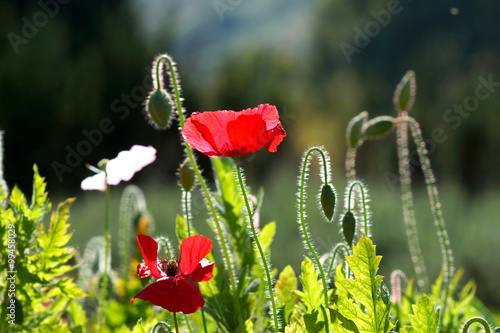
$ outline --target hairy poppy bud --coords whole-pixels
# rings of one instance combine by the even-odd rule
[[[352,212],[351,211],[347,211],[343,218],[342,223],[343,232],[346,243],[351,247],[353,242],[355,231],[355,227],[356,223],[355,218]]]
[[[328,221],[331,221],[333,217],[335,209],[336,199],[336,194],[334,189],[329,183],[323,185],[320,197],[321,207],[322,205],[323,212]]]
[[[393,128],[394,124],[394,118],[389,116],[379,116],[365,123],[364,128],[364,136],[372,139],[381,137],[389,133],[392,128]]]
[[[179,182],[181,186],[186,192],[190,191],[194,184],[195,178],[195,174],[189,162],[190,161],[186,159],[180,166],[178,175],[179,177]]]
[[[368,117],[368,111],[363,111],[358,115],[353,118],[348,124],[346,133],[348,144],[351,148],[355,148],[359,143],[362,137],[363,137],[362,128],[366,121]]]
[[[397,111],[399,112],[404,111],[410,111],[414,103],[416,94],[416,80],[414,71],[409,70],[405,75],[397,86],[394,93],[393,102]]]
[[[150,95],[147,101],[146,109],[146,113],[149,119],[151,124],[158,129],[165,129],[169,127],[171,115],[173,108],[173,102],[169,94],[166,90],[162,89],[155,89]]]

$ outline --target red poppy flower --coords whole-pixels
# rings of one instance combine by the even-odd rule
[[[194,113],[187,120],[182,133],[188,144],[197,150],[211,157],[225,156],[229,157],[240,156],[245,156],[257,151],[264,146],[271,152],[276,152],[278,146],[286,135],[286,133],[279,120],[279,115],[276,107],[268,104],[262,104],[255,108],[251,109],[247,109],[239,112],[231,111],[218,111],[212,112]]]
[[[199,289],[194,283],[185,279],[200,282],[211,280],[214,264],[203,258],[211,251],[212,245],[212,241],[205,237],[198,235],[185,238],[180,247],[180,260],[176,260],[172,258],[157,258],[158,244],[151,237],[144,235],[138,235],[137,239],[145,264],[139,264],[137,268],[137,274],[142,278],[152,276],[156,277],[158,280],[152,283],[140,292],[132,299],[131,304],[137,298],[150,302],[171,312],[181,312],[185,314],[194,313],[203,307],[204,301]]]

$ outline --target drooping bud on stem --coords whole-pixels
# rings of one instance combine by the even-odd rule
[[[192,188],[194,184],[195,180],[195,174],[193,169],[192,168],[188,159],[186,159],[180,166],[178,174],[179,179],[179,183],[184,190],[184,191],[189,192]]]
[[[344,216],[342,222],[342,227],[344,238],[347,244],[351,247],[352,247],[354,237],[355,233],[355,229],[356,223],[355,218],[352,212],[351,211],[347,211]]]
[[[365,123],[363,127],[364,137],[371,139],[379,138],[389,133],[393,129],[394,125],[394,118],[389,116],[380,116],[372,119]]]
[[[415,101],[416,93],[416,84],[415,71],[409,70],[401,80],[396,89],[394,93],[393,102],[395,107],[398,112],[406,111],[410,111]]]
[[[331,222],[334,215],[336,203],[336,193],[334,189],[331,184],[327,183],[325,184],[324,184],[321,191],[320,200],[321,206],[324,214],[326,218],[329,222]]]
[[[146,110],[146,114],[149,119],[149,123],[159,130],[163,130],[168,128],[171,122],[170,121],[173,108],[173,102],[169,94],[166,90],[162,89],[156,89],[150,93],[147,101]]]

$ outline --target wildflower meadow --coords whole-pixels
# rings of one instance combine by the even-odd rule
[[[144,116],[153,131],[177,131],[184,156],[175,175],[181,199],[177,216],[150,216],[143,189],[133,184],[135,173],[147,173],[149,166],[156,162],[157,148],[138,144],[111,156],[104,156],[96,166],[87,165],[87,176],[81,180],[81,189],[98,198],[105,207],[96,235],[78,250],[71,246],[71,238],[80,231],[72,225],[71,210],[74,197],[59,203],[52,202],[46,190],[47,185],[37,166],[33,165],[33,188],[31,193],[25,193],[1,179],[0,210],[0,332],[227,332],[313,332],[355,332],[359,333],[402,332],[433,333],[500,332],[500,316],[477,299],[475,281],[463,279],[464,271],[454,263],[453,249],[461,245],[450,242],[436,179],[418,118],[413,116],[413,107],[417,98],[417,74],[409,69],[394,89],[392,113],[371,117],[369,112],[361,111],[345,125],[345,142],[337,142],[347,147],[345,160],[335,166],[344,166],[346,188],[339,188],[332,176],[330,153],[322,146],[312,146],[304,152],[296,167],[297,177],[288,181],[296,185],[296,200],[286,207],[296,215],[296,232],[301,234],[304,255],[298,271],[292,262],[279,270],[273,266],[273,256],[280,248],[272,248],[273,240],[281,229],[279,223],[261,220],[261,208],[266,205],[265,184],[258,190],[247,185],[242,159],[252,164],[251,156],[257,152],[273,155],[288,138],[301,135],[287,129],[276,106],[263,102],[240,111],[224,110],[191,113],[184,109],[180,79],[174,60],[164,53],[154,59],[151,74],[153,87],[144,103]],[[403,235],[411,256],[411,271],[396,269],[388,277],[378,274],[384,259],[373,240],[372,231],[378,227],[371,211],[370,184],[357,177],[357,155],[370,153],[360,149],[364,143],[391,135],[396,141],[402,216],[394,216],[394,223],[404,223],[407,235]],[[410,155],[414,151],[418,157],[435,229],[432,235],[419,233],[415,212]],[[433,236],[438,241],[441,274],[436,279],[429,278],[420,238]],[[335,235],[336,240],[327,251],[319,249],[311,232],[307,211],[320,211],[322,233]],[[110,201],[112,196],[120,197],[118,238],[111,238]],[[207,214],[201,218],[193,212],[192,194],[200,195]],[[210,157],[212,179],[207,179],[197,160],[202,154]],[[173,220],[168,233],[156,233],[153,225]],[[310,177],[321,179],[320,188],[307,188]],[[307,195],[316,195],[317,206],[308,205]],[[117,261],[111,261],[113,248],[118,248]],[[2,161],[10,157],[0,149]],[[274,209],[276,216],[284,213]]]

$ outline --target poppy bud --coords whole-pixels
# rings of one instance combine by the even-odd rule
[[[186,159],[180,166],[178,175],[179,177],[179,182],[181,186],[186,192],[190,191],[194,184],[195,178],[195,174],[188,160]]]
[[[414,103],[416,94],[416,80],[414,71],[409,70],[401,80],[399,84],[398,84],[394,93],[393,102],[397,111],[399,112],[406,111],[410,111]]]
[[[133,221],[133,224],[137,235],[142,234],[147,234],[148,232],[149,227],[150,223],[150,216],[145,212],[141,212],[136,215],[136,216]]]
[[[379,116],[365,123],[364,128],[364,136],[372,139],[381,137],[389,133],[393,127],[394,123],[394,118],[389,116]]]
[[[336,201],[336,194],[334,189],[329,183],[323,185],[320,197],[321,207],[322,205],[323,212],[325,216],[329,222],[332,220],[334,214]]]
[[[355,148],[359,143],[359,142],[363,136],[362,132],[362,128],[366,121],[368,117],[368,111],[364,111],[352,119],[349,123],[347,127],[347,141],[351,148]]]
[[[351,211],[347,211],[343,218],[342,225],[344,237],[347,244],[351,247],[353,242],[355,231],[355,225],[356,223],[355,218],[352,212]]]
[[[147,101],[146,112],[151,124],[158,129],[165,129],[169,127],[171,115],[173,108],[173,102],[169,94],[166,90],[162,89],[155,89],[150,95]]]

